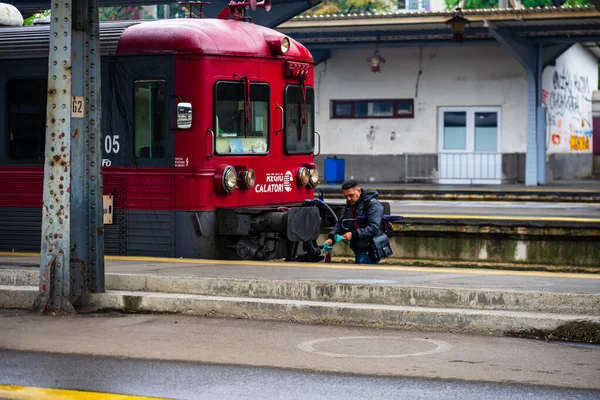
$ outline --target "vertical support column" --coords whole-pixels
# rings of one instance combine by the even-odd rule
[[[43,198],[40,291],[34,307],[37,311],[76,312],[73,306],[82,294],[90,290],[99,291],[104,290],[102,203],[100,164],[101,156],[100,137],[100,66],[98,48],[98,0],[54,0],[51,4],[51,17],[46,140],[44,172],[44,194]]]
[[[526,67],[527,81],[527,124],[526,147],[526,161],[525,182],[526,186],[536,186],[538,181],[538,175],[537,171],[538,165],[537,154],[537,108],[536,77],[532,68]]]
[[[101,75],[99,20],[99,0],[88,0],[88,14],[89,24],[87,28],[86,53],[86,75],[87,79],[85,95],[86,102],[89,106],[87,117],[88,123],[86,128],[87,144],[87,182],[87,205],[90,214],[88,218],[89,224],[87,234],[90,241],[89,255],[89,291],[94,292],[104,292],[105,288],[104,259],[104,237],[102,183],[101,163],[102,155],[101,106]]]
[[[537,75],[536,88],[537,100],[536,98],[537,121],[537,130],[536,134],[537,138],[537,183],[541,185],[546,185],[546,179],[546,119],[545,110],[542,106],[541,94],[542,90],[543,46],[544,45],[538,44],[537,49],[537,60],[536,71]]]
[[[83,118],[73,118],[72,127],[73,165],[78,167],[71,170],[72,186],[81,189],[72,193],[72,202],[73,218],[83,222],[72,227],[71,241],[77,245],[73,247],[71,258],[74,272],[81,275],[86,291],[99,292],[104,291],[104,281],[103,264],[104,258],[101,163],[100,66],[99,45],[98,0],[76,0],[73,5],[73,87],[73,96],[81,96],[84,103]]]
[[[547,144],[546,108],[541,105],[537,107],[537,143],[538,149],[537,153],[538,169],[538,184],[542,185],[546,185],[546,166]],[[541,91],[541,84],[538,89]]]
[[[527,118],[526,161],[525,182],[526,186],[536,186],[539,181],[539,170],[541,165],[545,175],[545,156],[540,160],[538,157],[540,153],[540,146],[544,146],[543,149],[545,155],[545,140],[539,142],[538,137],[538,100],[541,94],[541,85],[538,86],[538,71],[539,47],[514,35],[510,30],[505,27],[498,27],[492,22],[488,22],[487,24],[493,37],[500,43],[508,49],[511,53],[524,68],[527,76]]]

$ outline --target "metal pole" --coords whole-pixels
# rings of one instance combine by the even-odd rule
[[[74,305],[83,293],[90,291],[104,291],[102,202],[100,166],[101,162],[100,139],[100,65],[98,49],[98,0],[64,0],[52,2],[50,36],[47,121],[43,194],[40,291],[33,308],[38,311],[75,312]]]
[[[545,110],[542,106],[541,95],[542,90],[543,64],[543,45],[538,44],[537,49],[537,99],[536,104],[537,118],[536,122],[537,134],[537,144],[536,148],[537,154],[537,183],[541,185],[546,185],[546,128],[545,120],[546,122]]]
[[[538,180],[538,163],[537,159],[538,154],[537,141],[537,108],[536,104],[537,96],[536,92],[537,88],[536,75],[534,71],[531,67],[526,67],[527,83],[527,124],[526,147],[526,158],[525,181],[525,186],[537,186]]]

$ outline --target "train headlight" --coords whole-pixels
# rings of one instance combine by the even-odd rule
[[[290,48],[291,43],[289,37],[282,37],[278,36],[266,35],[265,38],[267,44],[272,54],[277,56],[281,56],[286,55]]]
[[[244,188],[251,188],[255,185],[256,181],[256,176],[254,170],[250,169],[243,171],[240,172],[240,179],[243,184]]]
[[[284,55],[288,52],[290,47],[290,43],[289,38],[285,37],[281,40],[281,53]]]
[[[309,185],[314,188],[315,187],[318,185],[319,181],[319,171],[315,168],[309,170],[310,177],[309,178]]]
[[[223,188],[227,193],[231,193],[235,188],[237,183],[237,174],[235,168],[231,166],[227,166],[224,171],[222,177],[222,182]]]
[[[300,167],[297,172],[297,178],[298,182],[302,184],[303,186],[307,186],[309,183],[310,178],[310,174],[309,170],[305,167]]]

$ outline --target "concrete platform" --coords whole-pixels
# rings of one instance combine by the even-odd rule
[[[79,311],[92,312],[103,310],[151,313],[155,312],[301,322],[379,327],[543,337],[550,335],[567,340],[600,342],[600,274],[572,274],[526,271],[467,270],[461,269],[389,266],[368,266],[337,264],[316,264],[233,262],[204,260],[115,257],[106,256],[106,293],[85,296]],[[1,256],[0,261],[0,306],[6,308],[30,308],[37,295],[37,283],[40,278],[37,257]]]

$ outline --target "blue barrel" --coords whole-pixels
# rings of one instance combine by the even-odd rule
[[[327,184],[333,184],[340,183],[344,182],[345,178],[345,159],[335,156],[326,158],[324,165],[324,179]]]

